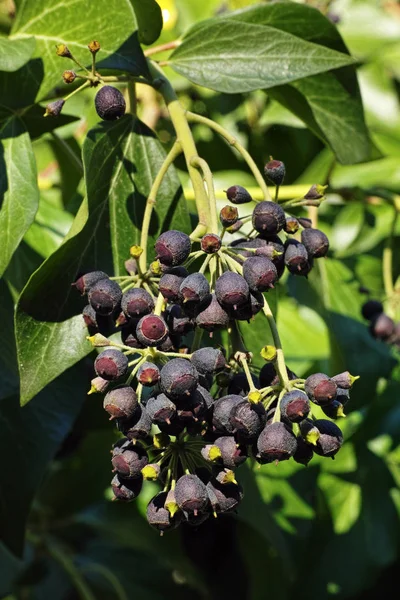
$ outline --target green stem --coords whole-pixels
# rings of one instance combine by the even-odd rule
[[[256,390],[256,388],[253,381],[247,360],[243,355],[240,359],[240,360],[248,382],[250,390],[249,391],[251,392]]]
[[[262,175],[255,162],[247,150],[238,142],[236,138],[229,133],[226,129],[212,120],[200,115],[187,111],[186,110],[186,115],[189,122],[194,122],[204,124],[219,134],[233,147],[238,151],[247,163],[263,193],[264,200],[271,200],[271,197],[268,188]]]
[[[198,155],[195,143],[186,116],[185,111],[181,105],[173,88],[169,81],[157,65],[153,62],[149,60],[147,62],[151,75],[159,80],[160,84],[158,90],[161,93],[168,108],[171,120],[184,153],[188,171],[192,184],[195,195],[196,204],[200,226],[202,226],[203,231],[202,236],[207,231],[210,217],[209,210],[209,200],[204,185],[202,177],[198,170],[190,164],[192,159]]]
[[[203,177],[207,185],[208,194],[209,198],[210,218],[210,223],[209,232],[217,234],[219,229],[218,227],[217,206],[212,173],[208,164],[205,160],[199,157],[195,157],[190,161],[193,167],[200,168],[203,174]]]
[[[143,251],[139,259],[139,264],[142,272],[145,272],[147,268],[147,245],[149,228],[153,210],[156,204],[157,195],[163,179],[172,163],[182,151],[182,147],[179,141],[175,141],[171,149],[165,159],[153,183],[147,200],[143,218],[142,225],[140,245]]]
[[[195,332],[191,348],[192,353],[200,347],[201,341],[203,334],[204,330],[202,328],[196,327]]]
[[[286,389],[289,384],[289,380],[288,376],[281,342],[274,317],[268,302],[264,295],[264,301],[263,312],[267,319],[277,352],[277,356],[274,362],[274,365],[277,371],[281,385]]]
[[[389,235],[385,244],[385,247],[383,251],[383,277],[385,293],[386,297],[390,298],[394,292],[393,271],[393,242],[396,224],[399,213],[395,205],[394,210],[394,214]]]
[[[55,561],[59,563],[69,576],[72,581],[79,596],[82,600],[96,600],[95,597],[90,588],[70,557],[59,547],[52,543],[50,543],[46,546],[50,555]]]
[[[127,105],[126,112],[130,113],[134,115],[136,114],[137,107],[136,86],[135,82],[131,80],[128,84],[127,88],[128,92],[128,101]]]
[[[65,102],[75,95],[91,85],[91,82],[89,81],[85,81],[82,85],[77,88],[64,98],[64,100]]]

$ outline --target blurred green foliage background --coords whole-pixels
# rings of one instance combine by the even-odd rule
[[[242,466],[241,480],[246,493],[238,516],[211,520],[198,530],[175,531],[161,538],[148,527],[143,514],[156,485],[149,482],[137,502],[126,506],[110,502],[108,449],[116,437],[96,397],[85,398],[93,369],[90,357],[66,372],[21,411],[5,367],[0,405],[2,470],[13,473],[13,504],[7,507],[8,520],[1,530],[9,548],[20,549],[21,532],[27,522],[27,544],[19,559],[4,545],[0,545],[0,598],[45,600],[74,598],[162,600],[185,598],[306,600],[394,598],[400,564],[400,382],[399,353],[371,337],[359,309],[368,296],[386,301],[382,275],[382,255],[394,218],[393,203],[400,191],[400,6],[397,2],[373,0],[341,0],[307,2],[334,18],[348,48],[359,61],[358,73],[367,124],[376,147],[376,159],[367,163],[341,166],[330,151],[301,121],[264,91],[226,96],[193,85],[170,69],[166,70],[188,109],[210,116],[239,138],[260,166],[272,155],[286,163],[286,185],[329,184],[327,199],[318,211],[318,224],[330,237],[332,252],[326,262],[326,286],[314,272],[308,281],[286,277],[279,286],[278,323],[289,367],[301,377],[320,370],[331,374],[347,369],[361,378],[354,388],[347,418],[340,423],[347,441],[334,462],[315,457],[308,468],[289,463],[252,470]],[[83,199],[82,171],[77,157],[86,132],[98,122],[91,91],[72,99],[66,112],[78,119],[33,141],[40,189],[39,210],[9,266],[0,288],[0,312],[5,339],[12,328],[10,288],[15,299],[33,272],[61,244]],[[211,166],[219,196],[231,184],[254,185],[243,163],[224,142],[202,126],[193,127],[199,152]],[[253,4],[246,0],[159,0],[166,27],[157,44],[175,39],[194,23],[220,12]],[[138,90],[138,115],[157,132],[167,149],[173,132],[157,94],[142,85]],[[6,34],[11,24],[10,1],[0,1],[0,30]],[[394,230],[394,277],[400,274],[400,221]],[[265,345],[255,324],[247,330],[249,344]],[[18,481],[26,478],[36,494],[30,512],[28,497]],[[68,401],[77,407],[72,415],[58,389],[70,389]],[[30,463],[19,458],[36,454],[37,468]],[[9,479],[0,477],[0,496]],[[187,184],[183,163],[179,165],[183,184]]]

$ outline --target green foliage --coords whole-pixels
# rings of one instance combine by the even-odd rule
[[[0,6],[0,316],[2,327],[0,354],[0,597],[57,597],[173,599],[246,597],[261,600],[268,594],[279,600],[370,599],[390,593],[399,561],[400,469],[399,350],[372,338],[359,309],[369,297],[383,301],[385,310],[399,322],[398,293],[388,290],[388,271],[395,282],[400,272],[398,251],[400,179],[399,20],[395,10],[371,0],[331,4],[343,19],[337,26],[318,8],[296,2],[133,0],[64,1],[18,0],[14,19]],[[143,45],[167,44],[179,37],[182,43],[160,58],[184,108],[217,121],[250,153],[260,170],[271,155],[286,163],[286,179],[279,192],[281,201],[301,197],[315,183],[328,185],[327,196],[318,212],[318,225],[330,238],[329,258],[318,260],[308,279],[286,275],[266,294],[278,327],[287,366],[302,378],[319,371],[332,375],[346,369],[360,377],[345,408],[346,418],[338,421],[346,442],[334,461],[316,456],[307,468],[292,461],[258,468],[254,460],[239,468],[239,479],[246,493],[237,515],[209,520],[203,527],[166,533],[162,538],[146,524],[146,506],[159,487],[148,481],[134,504],[111,503],[109,447],[119,436],[102,411],[99,396],[88,396],[94,357],[80,313],[85,302],[71,285],[80,273],[98,269],[123,277],[131,246],[140,245],[147,198],[177,134],[155,90],[148,86],[137,86],[137,104],[127,92],[126,77],[151,79]],[[88,89],[68,100],[59,118],[43,118],[45,103],[66,96],[78,86],[62,84],[63,69],[83,70],[55,53],[56,44],[65,43],[77,59],[90,70],[92,57],[86,46],[93,39],[101,43],[96,69],[116,80],[127,101],[127,115],[112,123],[99,123],[93,104],[95,89]],[[189,234],[197,224],[196,205],[185,162],[185,156],[171,164],[158,192],[147,239],[148,260],[154,260],[154,242],[161,232],[176,228]],[[232,185],[244,185],[256,200],[264,199],[243,156],[202,123],[191,125],[199,156],[212,168],[218,211],[228,202],[223,191]],[[262,313],[253,322],[240,322],[240,332],[256,373],[264,363],[259,349],[275,342]],[[252,229],[248,221],[237,236],[225,233],[226,242]],[[227,346],[228,335],[215,333],[214,342]],[[304,206],[292,210],[299,218],[311,216]],[[240,215],[251,214],[252,205],[244,205]],[[165,10],[175,15],[168,25]],[[163,85],[156,81],[154,87],[164,93]],[[325,415],[316,407],[317,419]]]

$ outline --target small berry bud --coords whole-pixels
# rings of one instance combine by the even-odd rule
[[[325,190],[326,190],[328,186],[324,186],[317,184],[313,184],[315,185],[312,185],[308,192],[305,194],[304,199],[314,200],[318,200],[324,197]]]
[[[160,472],[160,466],[157,464],[147,464],[141,471],[142,475],[145,480],[149,480],[154,481],[158,479]]]
[[[221,209],[219,217],[222,225],[224,228],[230,227],[237,223],[239,217],[238,208],[227,205]]]
[[[200,242],[202,251],[209,254],[217,253],[220,248],[222,244],[221,239],[218,235],[211,233],[204,235]]]
[[[56,46],[56,54],[61,57],[73,58],[72,57],[72,55],[68,48],[65,44],[59,44],[57,45]]]
[[[60,114],[65,103],[65,100],[61,99],[48,104],[46,107],[46,110],[44,116],[47,117],[47,116],[56,117]]]
[[[65,70],[63,74],[63,79],[66,84],[70,84],[74,82],[76,78],[76,73],[72,70]]]
[[[273,160],[270,156],[271,160],[265,165],[264,170],[265,176],[276,186],[280,186],[283,182],[285,175],[285,166],[283,162],[278,160]]]
[[[293,234],[297,232],[299,228],[299,221],[294,217],[287,217],[286,219],[286,223],[284,227],[284,230],[286,233]]]
[[[89,49],[92,54],[96,54],[100,49],[100,45],[98,41],[94,40],[88,44],[88,47]]]

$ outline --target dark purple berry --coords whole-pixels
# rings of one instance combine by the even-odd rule
[[[265,176],[276,186],[280,186],[283,182],[285,175],[286,170],[285,169],[285,164],[281,161],[272,159],[265,165],[264,170]]]
[[[89,288],[88,297],[89,303],[97,313],[103,316],[110,315],[118,306],[122,297],[122,293],[121,289],[117,283],[108,279],[101,279]]]
[[[219,217],[221,224],[225,229],[231,227],[237,223],[239,218],[238,209],[229,205],[227,205],[221,209]]]
[[[211,254],[218,252],[221,247],[222,243],[221,238],[217,235],[212,233],[208,233],[202,237],[200,243],[202,251],[206,253]]]
[[[280,422],[277,422],[266,425],[260,434],[257,443],[258,454],[257,459],[261,464],[270,463],[276,461],[280,461],[287,460],[295,454],[297,447],[297,441],[296,437],[284,423]]]
[[[114,469],[118,474],[121,477],[125,479],[130,479],[142,477],[141,471],[148,463],[148,456],[146,451],[138,444],[136,445],[131,444],[126,448],[122,449],[122,452],[118,447],[113,450],[112,463]]]
[[[153,527],[162,533],[163,532],[176,528],[179,524],[181,519],[180,513],[175,513],[172,517],[170,511],[166,508],[167,496],[167,492],[160,492],[151,499],[147,506],[146,515],[148,523]]]
[[[228,200],[234,204],[238,205],[248,203],[252,201],[252,198],[248,191],[243,187],[238,185],[230,186],[226,191],[226,195]]]
[[[302,217],[298,217],[298,220],[300,224],[303,228],[312,228],[312,220],[308,218]]]
[[[193,364],[199,373],[205,374],[210,373],[214,374],[224,369],[226,365],[225,355],[217,348],[209,347],[205,347],[200,349],[193,352],[191,360]]]
[[[194,324],[193,320],[186,315],[182,307],[176,304],[175,304],[168,308],[166,318],[169,330],[171,335],[185,335],[194,328]]]
[[[237,320],[249,321],[257,314],[261,311],[264,305],[264,299],[263,295],[259,292],[251,291],[247,302],[237,307],[235,311],[234,309],[231,314],[232,317]]]
[[[154,309],[154,302],[153,298],[146,290],[139,288],[133,288],[123,294],[121,302],[121,308],[125,315],[129,318],[137,319],[143,316],[151,313]]]
[[[155,248],[158,260],[163,264],[167,266],[176,266],[182,264],[189,256],[191,249],[191,242],[189,236],[182,232],[175,230],[169,230],[160,235],[155,244]]]
[[[314,452],[321,456],[332,457],[338,452],[343,443],[343,436],[341,431],[337,425],[331,421],[320,419],[313,422],[314,425],[318,430],[320,434],[315,446],[313,446]]]
[[[207,490],[210,503],[214,513],[221,513],[232,512],[237,508],[243,497],[243,490],[241,486],[233,483],[223,484],[219,483],[215,478],[207,483]]]
[[[392,336],[395,330],[395,325],[393,320],[389,316],[384,313],[375,316],[371,319],[371,323],[369,328],[372,336],[377,339],[385,341]]]
[[[279,378],[274,366],[273,363],[266,363],[261,369],[259,375],[259,387],[262,389],[271,386],[279,384]],[[293,380],[297,379],[297,375],[286,366],[287,371],[289,380]]]
[[[293,456],[293,458],[297,463],[305,465],[309,463],[313,456],[313,449],[312,445],[306,443],[301,436],[297,436],[297,448]]]
[[[318,258],[326,256],[329,249],[329,241],[327,236],[320,230],[311,228],[307,228],[302,231],[301,236],[301,242],[305,247],[309,256],[313,258]]]
[[[292,391],[284,394],[280,402],[280,408],[283,421],[284,420],[297,423],[307,417],[310,411],[310,402],[308,397],[302,390],[292,390]]]
[[[366,320],[370,320],[374,317],[382,313],[383,313],[383,306],[381,302],[374,300],[370,300],[363,304],[361,311],[362,315]]]
[[[136,330],[136,334],[137,338],[142,345],[153,347],[162,344],[166,339],[168,335],[168,328],[163,318],[157,315],[152,314],[142,317],[137,325]]]
[[[254,442],[265,425],[266,419],[264,407],[262,403],[252,403],[245,399],[242,402],[235,404],[230,413],[230,423],[237,440],[243,443],[250,444]]]
[[[85,306],[82,312],[83,317],[85,324],[88,328],[94,328],[98,329],[98,316],[97,314],[90,304]]]
[[[216,439],[213,443],[213,445],[220,449],[222,463],[225,468],[231,469],[235,469],[246,461],[247,457],[246,445],[238,444],[233,436],[224,436]]]
[[[235,307],[239,306],[247,301],[249,297],[249,287],[244,278],[240,275],[231,271],[226,271],[216,280],[215,287],[215,294],[218,301],[221,305],[229,307]]]
[[[77,279],[73,285],[82,295],[87,294],[91,287],[96,283],[104,279],[109,279],[108,275],[101,271],[95,271],[84,274]]]
[[[201,302],[209,296],[210,292],[210,287],[208,282],[204,275],[200,273],[194,273],[189,275],[185,278],[181,284],[180,289],[180,296],[183,302],[194,302],[196,303]]]
[[[127,438],[131,440],[146,439],[151,430],[152,424],[151,418],[143,406],[139,405],[137,410],[132,418],[128,420],[118,420],[117,423],[118,428]]]
[[[322,407],[321,407],[325,415],[332,419],[337,419],[345,416],[344,410],[344,406],[343,405],[339,400],[335,399],[329,404]]]
[[[198,383],[198,372],[189,359],[174,358],[166,363],[161,370],[160,385],[163,392],[172,399],[178,398],[184,395],[190,395],[195,389]]]
[[[337,390],[337,386],[335,382],[326,375],[322,373],[317,373],[308,377],[305,381],[305,392],[310,399],[316,404],[323,406],[329,404],[336,398]]]
[[[159,290],[162,295],[168,300],[174,302],[178,300],[180,296],[180,286],[184,280],[188,275],[187,271],[184,267],[178,266],[170,269],[165,273],[162,276],[159,282]]]
[[[111,482],[111,486],[114,494],[117,499],[121,501],[129,502],[137,498],[142,488],[143,481],[143,477],[138,477],[134,479],[125,479],[116,474]]]
[[[157,384],[160,379],[160,372],[158,368],[155,364],[148,362],[144,362],[139,368],[137,374],[137,378],[138,382],[144,386],[153,386]]]
[[[151,397],[147,402],[146,407],[146,411],[150,417],[153,423],[157,424],[170,423],[176,414],[176,405],[164,394],[160,394],[156,397]]]
[[[175,494],[176,502],[180,509],[188,513],[192,513],[195,515],[202,513],[207,509],[208,501],[208,496],[206,486],[197,475],[187,474],[179,478],[175,487]]]
[[[337,386],[346,390],[351,389],[351,388],[354,383],[360,377],[356,376],[352,376],[349,372],[350,371],[346,371],[339,374],[338,374],[331,378],[336,384]]]
[[[104,398],[103,406],[106,411],[110,414],[112,418],[118,418],[129,419],[133,417],[138,407],[137,397],[135,391],[129,386],[121,386],[109,391]]]
[[[255,256],[246,259],[243,265],[243,276],[252,292],[264,292],[274,287],[274,283],[276,282],[278,277],[277,270],[272,261],[267,258],[260,256]]]
[[[160,431],[170,436],[177,436],[182,433],[185,428],[187,424],[186,422],[178,418],[177,414],[169,423],[165,422],[161,423],[162,422],[158,423],[158,428],[159,426]]]
[[[202,418],[207,409],[207,405],[205,401],[203,393],[198,392],[197,388],[188,396],[183,396],[178,400],[176,401],[178,418],[186,422],[196,421]]]
[[[232,376],[229,382],[228,387],[228,394],[238,395],[243,397],[247,395],[250,390],[249,382],[245,373],[243,372],[239,372]],[[251,374],[254,386],[258,389],[259,381],[257,377],[253,374]]]
[[[143,349],[145,346],[138,340],[136,332],[136,326],[133,322],[132,324],[122,328],[121,333],[121,340],[123,344],[132,348]]]
[[[231,423],[230,418],[231,412],[235,406],[243,401],[243,397],[239,395],[231,394],[218,399],[213,405],[213,410],[212,423],[214,432],[220,435],[232,435],[234,428]]]
[[[214,294],[211,295],[211,300],[207,306],[196,315],[196,324],[201,328],[211,332],[228,326],[229,322],[229,315],[220,304]]]
[[[275,234],[282,230],[285,225],[286,221],[284,210],[277,203],[269,201],[261,201],[254,207],[252,219],[253,227],[259,232],[263,234],[270,235]]]
[[[128,358],[123,353],[116,349],[106,349],[96,357],[94,365],[96,374],[104,379],[111,381],[114,381],[125,375],[128,369]]]
[[[99,117],[104,120],[111,121],[117,120],[125,114],[126,104],[122,93],[117,89],[111,86],[105,85],[100,88],[95,97],[95,105],[96,111]]]
[[[305,246],[296,240],[291,239],[286,242],[285,247],[284,261],[289,271],[293,274],[301,274],[309,263],[309,257]]]

